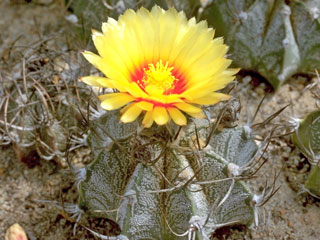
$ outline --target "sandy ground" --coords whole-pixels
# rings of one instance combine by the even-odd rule
[[[31,168],[17,160],[16,156],[11,146],[0,148],[0,239],[3,239],[6,231],[11,224],[18,223],[23,227],[31,240],[36,239],[95,239],[83,229],[78,228],[76,236],[72,235],[73,223],[66,218],[62,211],[58,210],[53,204],[45,203],[41,200],[76,203],[77,195],[73,176],[67,171],[61,168],[54,162],[34,159],[36,164]],[[242,227],[226,228],[218,231],[215,239],[294,239],[315,240],[320,238],[320,202],[304,193],[299,195],[300,187],[306,177],[309,166],[306,160],[290,142],[290,137],[286,136],[274,140],[268,151],[268,160],[259,173],[259,177],[250,181],[253,190],[257,192],[263,187],[266,180],[272,179],[275,173],[282,169],[277,182],[281,187],[277,194],[265,205],[263,210],[264,220],[258,229],[246,229]],[[16,0],[17,4],[0,1],[0,58],[7,58],[11,48],[16,49],[20,46],[26,46],[36,40],[41,35],[54,33],[61,34],[60,24],[64,22],[62,13],[56,5],[46,6],[22,3]],[[300,78],[291,80],[283,86],[274,94],[269,94],[262,107],[257,120],[265,118],[287,104],[292,103],[279,117],[277,121],[285,124],[292,117],[302,117],[315,108],[314,101],[309,92],[301,93],[306,84],[306,79]],[[254,78],[246,77],[241,79],[239,85],[234,92],[236,96],[240,97],[243,107],[240,122],[246,122],[246,106],[250,106],[249,112],[254,112],[267,87],[264,83],[260,84]]]

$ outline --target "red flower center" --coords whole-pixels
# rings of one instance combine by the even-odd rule
[[[178,94],[182,93],[186,89],[185,79],[181,73],[171,65],[170,67],[167,61],[164,65],[161,59],[159,62],[146,64],[139,69],[136,70],[131,76],[131,80],[137,84],[143,91],[148,92],[145,90],[149,87],[155,88],[160,91],[163,95]]]

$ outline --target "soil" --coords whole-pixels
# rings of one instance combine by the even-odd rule
[[[54,161],[41,160],[35,154],[31,160],[33,167],[19,161],[12,146],[8,145],[0,148],[0,179],[1,183],[0,192],[0,239],[4,238],[7,229],[14,223],[19,223],[25,230],[30,240],[37,239],[96,239],[80,226],[76,229],[76,236],[72,234],[74,222],[56,205],[66,203],[77,203],[77,191],[74,177],[67,169],[63,168]],[[320,238],[320,201],[301,191],[304,182],[308,173],[310,166],[305,158],[291,142],[289,136],[283,136],[273,140],[267,152],[268,160],[259,172],[258,177],[250,180],[251,189],[257,193],[264,187],[266,180],[272,180],[276,173],[280,172],[276,185],[282,187],[261,210],[261,225],[255,229],[247,229],[243,226],[239,226],[220,229],[214,235],[215,239],[294,239],[315,240]],[[0,1],[1,12],[0,19],[0,58],[4,60],[14,57],[20,57],[14,53],[27,47],[44,36],[63,35],[71,23],[65,20],[66,13],[57,2],[45,1]],[[270,87],[253,76],[239,76],[237,88],[233,91],[235,96],[240,98],[242,105],[240,123],[247,123],[246,109],[249,105],[249,115],[252,116],[262,97],[267,94],[266,98],[255,121],[259,122],[286,105],[290,104],[275,121],[280,124],[289,125],[288,120],[292,117],[301,118],[315,108],[315,101],[309,91],[302,91],[308,83],[307,79],[301,76],[294,77],[274,93],[268,93]],[[79,149],[78,165],[82,161],[81,152],[86,150]],[[12,66],[13,71],[16,66]]]

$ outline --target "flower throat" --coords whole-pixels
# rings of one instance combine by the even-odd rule
[[[168,61],[164,64],[162,63],[162,59],[155,64],[151,63],[152,64],[148,64],[148,68],[144,68],[144,74],[142,80],[143,85],[146,87],[152,87],[156,88],[162,92],[163,93],[174,88],[177,80],[173,75],[171,71],[172,71],[174,67],[168,67]]]

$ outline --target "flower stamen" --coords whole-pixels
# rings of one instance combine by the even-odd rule
[[[148,64],[148,68],[144,68],[144,75],[142,79],[142,83],[145,87],[150,86],[158,88],[162,93],[169,90],[173,89],[178,79],[176,79],[174,75],[173,77],[172,71],[175,67],[168,67],[168,62],[164,63],[163,65],[162,60],[161,60],[155,64],[151,63],[152,64]]]

